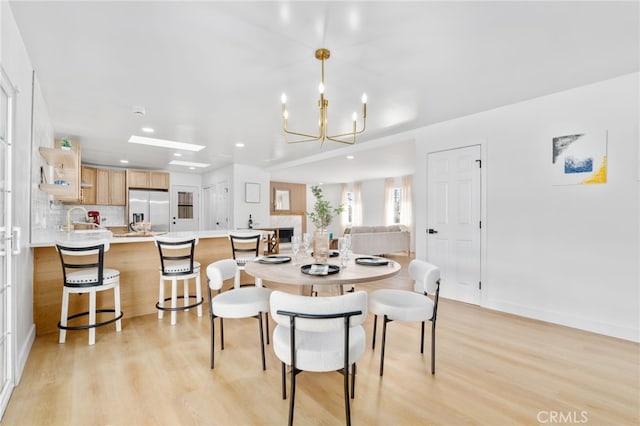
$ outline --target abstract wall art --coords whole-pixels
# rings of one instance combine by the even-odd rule
[[[553,185],[573,185],[607,183],[607,131],[602,132],[580,133],[552,137],[552,151]]]

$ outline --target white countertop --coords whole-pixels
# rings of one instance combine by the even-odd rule
[[[92,239],[108,239],[111,244],[122,243],[128,243],[154,241],[154,236],[124,237],[113,236],[111,232],[105,230],[101,232],[93,230],[87,231],[74,231],[70,232],[62,231],[52,231],[40,230],[33,233],[32,238],[31,247],[53,247],[56,241]],[[248,232],[248,230],[237,231],[223,230],[212,230],[210,231],[197,231],[193,232],[199,239],[210,238],[227,238],[230,232]],[[258,231],[265,235],[273,233],[273,231]],[[178,233],[169,233],[172,234],[180,234]]]

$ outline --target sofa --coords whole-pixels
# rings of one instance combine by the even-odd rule
[[[388,226],[355,226],[345,229],[345,234],[350,234],[352,242],[351,247],[352,252],[356,254],[381,255],[388,253],[403,252],[410,252],[411,234],[405,225],[390,225]]]

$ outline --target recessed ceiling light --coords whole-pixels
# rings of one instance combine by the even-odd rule
[[[123,160],[120,160],[120,163],[126,164],[130,162],[129,161],[125,159],[121,159]]]
[[[190,167],[197,167],[204,168],[210,166],[210,164],[202,163],[190,162],[178,160],[173,160],[168,163],[171,165],[178,165]]]
[[[182,155],[181,153],[177,153],[177,152],[173,154],[175,157],[181,157]]]
[[[149,127],[142,127],[141,130],[146,133],[153,133],[154,131],[154,129]]]
[[[350,160],[356,158],[352,155],[347,155],[346,158]]]
[[[195,170],[196,168],[192,166],[193,167],[189,167],[190,170]]]
[[[241,142],[239,142],[235,144],[235,146],[241,148],[245,146],[245,144]]]
[[[132,135],[128,141],[130,143],[134,143],[153,146],[175,149],[179,149],[191,151],[199,151],[205,148],[205,146],[167,140],[144,137]]]

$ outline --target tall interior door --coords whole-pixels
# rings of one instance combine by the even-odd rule
[[[446,297],[474,304],[480,304],[481,284],[481,255],[480,234],[481,230],[480,215],[481,190],[480,181],[481,153],[479,145],[429,153],[427,160],[428,215],[427,252],[428,261],[440,267],[442,284],[440,293]]]
[[[215,185],[203,187],[202,194],[202,207],[203,205],[202,213],[203,213],[202,217],[203,229],[206,230],[213,230],[217,229],[215,225],[215,198],[216,196]]]
[[[216,184],[216,191],[215,224],[215,229],[220,230],[226,230],[230,229],[229,216],[230,218],[229,207],[229,186],[227,181],[223,181]]]
[[[2,69],[0,69],[0,419],[7,405],[13,389],[13,340],[12,335],[13,319],[13,301],[11,287],[13,280],[12,265],[11,186],[12,188],[11,161],[12,117],[13,93],[11,86]]]
[[[172,185],[171,210],[171,216],[170,229],[172,232],[195,231],[199,230],[199,187],[193,186]]]

